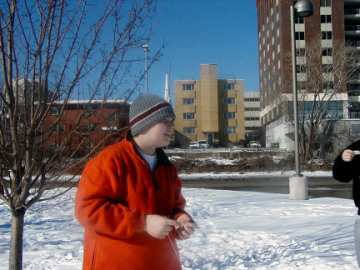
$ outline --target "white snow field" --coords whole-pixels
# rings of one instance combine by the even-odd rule
[[[356,210],[351,200],[335,198],[311,198],[305,201],[291,201],[288,195],[280,194],[184,188],[183,192],[187,200],[187,211],[193,215],[199,227],[191,239],[178,242],[183,269],[187,270],[200,269],[258,269],[264,270],[268,269],[335,270],[357,269],[353,237],[353,228],[356,217]],[[46,208],[39,211],[27,211],[24,240],[24,269],[29,270],[80,270],[82,266],[82,238],[83,230],[74,217],[74,201],[75,189],[59,200],[47,203]],[[8,255],[10,231],[9,211],[0,202],[0,270],[8,269]]]

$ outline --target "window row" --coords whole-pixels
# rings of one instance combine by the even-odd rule
[[[325,40],[331,40],[332,38],[332,32],[330,31],[324,31],[320,32],[322,33],[322,39]]]
[[[193,91],[194,89],[195,88],[193,83],[182,84],[182,89],[185,91]],[[224,83],[223,87],[224,87],[225,90],[234,90],[235,88],[235,83]]]
[[[245,127],[245,130],[248,131],[255,131],[260,129],[260,127],[256,127],[253,126],[249,127]]]
[[[331,2],[333,1],[330,0],[321,0],[320,2],[320,6],[323,7],[330,7],[331,6]]]
[[[258,117],[245,117],[245,120],[248,121],[258,121],[261,119]]]
[[[258,107],[247,107],[243,110],[248,111],[260,111],[260,108]]]
[[[85,124],[79,124],[79,126],[75,126],[69,125],[69,131],[74,130],[76,130],[80,132],[92,132],[99,128],[99,124],[97,122],[96,124],[92,123],[87,123]],[[51,127],[51,129],[54,134],[61,134],[65,133],[66,127],[64,123],[60,122]],[[118,127],[116,125],[114,126],[107,126],[107,125],[101,127],[101,131],[107,131],[105,132],[113,131],[117,130]]]
[[[260,100],[260,98],[245,98],[244,101],[247,102],[259,102]]]
[[[331,23],[331,15],[322,15],[320,16],[321,18],[321,23]]]
[[[322,84],[322,88],[325,89],[329,90],[330,89],[334,89],[334,82],[332,81],[324,81]],[[306,81],[298,81],[297,84],[297,89],[300,90],[306,90]]]
[[[183,90],[194,90],[194,84],[183,84]]]
[[[331,15],[321,15],[320,18],[321,16],[320,20],[321,18],[321,23],[331,23]],[[299,17],[299,16],[294,19],[295,20],[295,24],[303,24],[304,22],[304,17]]]
[[[183,133],[186,134],[195,134],[196,132],[196,128],[194,127],[184,127],[183,129]],[[224,131],[225,134],[232,134],[236,133],[236,127],[226,127]]]
[[[183,113],[183,119],[188,120],[194,120],[195,118],[195,113],[191,113],[187,112],[188,113]],[[224,115],[224,119],[235,119],[236,117],[236,113],[234,112],[225,112]],[[260,111],[260,108],[259,109]]]
[[[88,106],[84,108],[84,115],[85,117],[93,115],[95,115],[97,110]],[[61,107],[59,106],[51,106],[50,109],[50,115],[60,115],[61,113]],[[117,114],[113,113],[109,115],[108,115],[106,119],[107,122],[113,122],[117,121]],[[63,113],[64,115],[64,112]]]
[[[299,102],[299,119],[304,117],[306,121],[307,120],[311,119],[314,110],[320,112],[326,113],[325,117],[329,119],[337,119],[342,118],[343,112],[343,101],[318,101],[314,103],[313,101],[307,101],[303,102]]]
[[[195,99],[193,98],[184,98],[183,101],[183,105],[194,105],[195,103]],[[236,104],[236,102],[235,98],[224,98],[224,104],[230,105],[232,104]]]
[[[322,39],[325,40],[331,40],[332,38],[332,32],[330,31],[323,31],[321,32],[322,36]],[[305,40],[305,34],[302,30],[301,32],[295,32],[295,40]]]
[[[331,15],[321,15],[320,18],[321,16],[320,20],[321,18],[321,23],[331,23]],[[304,17],[297,16],[296,18],[295,16],[294,22],[295,20],[295,24],[303,24],[304,22]]]
[[[331,64],[323,64],[321,65],[322,69],[322,72],[325,73],[331,73],[333,70],[333,65]],[[306,73],[306,65],[296,65],[296,73]]]

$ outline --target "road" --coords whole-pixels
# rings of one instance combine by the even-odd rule
[[[289,180],[288,176],[272,176],[266,177],[253,177],[243,178],[211,179],[191,180],[187,179],[182,181],[184,187],[230,190],[248,191],[265,192],[289,194]],[[308,186],[309,196],[320,197],[334,197],[352,199],[352,183],[342,183],[337,181],[331,177],[308,177]]]

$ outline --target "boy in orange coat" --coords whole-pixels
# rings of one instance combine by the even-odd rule
[[[131,135],[129,131],[123,140],[105,149],[96,157],[88,163],[84,170],[77,190],[75,208],[76,217],[85,228],[84,239],[84,253],[83,270],[127,270],[176,270],[181,269],[181,265],[175,239],[188,239],[193,232],[196,226],[189,214],[184,211],[185,200],[181,192],[181,184],[174,166],[168,159],[161,147],[168,146],[174,127],[175,115],[170,104],[158,96],[146,94],[142,94],[131,104],[129,112]]]

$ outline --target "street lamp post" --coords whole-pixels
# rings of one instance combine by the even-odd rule
[[[296,52],[295,29],[295,16],[302,17],[307,17],[313,15],[313,7],[311,2],[307,0],[300,0],[290,7],[291,31],[292,53],[292,65],[293,87],[293,113],[294,117],[295,157],[295,176],[290,177],[289,181],[290,195],[290,199],[300,200],[304,200],[308,198],[307,178],[300,174],[300,169],[299,146],[299,142],[298,113],[297,86],[296,63]]]
[[[149,48],[148,44],[143,44],[145,45],[142,45],[143,50],[144,48],[145,56],[145,86],[146,92],[148,95],[148,54]]]

